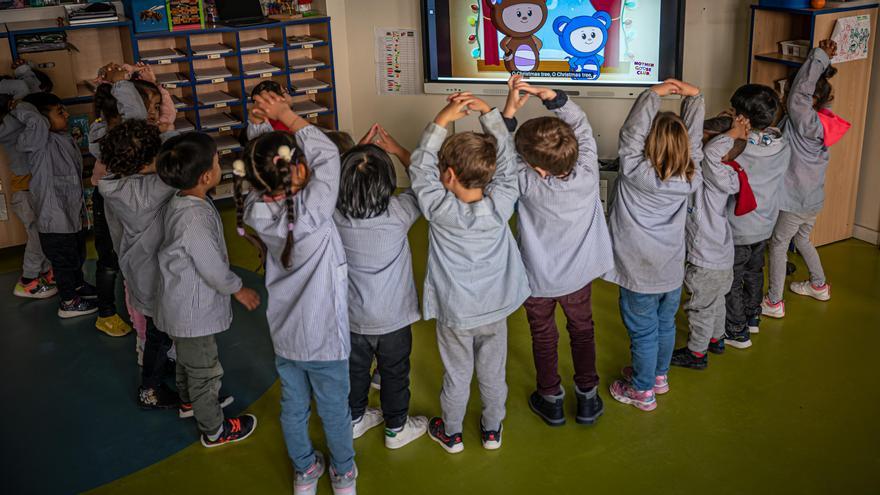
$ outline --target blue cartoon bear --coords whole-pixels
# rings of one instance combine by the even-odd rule
[[[604,49],[608,36],[608,29],[612,22],[612,18],[607,12],[597,11],[591,16],[581,16],[573,18],[562,16],[555,19],[552,27],[558,36],[562,49],[571,56],[569,60],[570,72],[575,73],[574,79],[594,80],[599,78],[600,72],[604,59],[599,53]]]

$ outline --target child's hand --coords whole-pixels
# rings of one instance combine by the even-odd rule
[[[469,92],[464,92],[459,94],[459,97],[465,97],[471,100],[468,104],[468,109],[472,111],[477,111],[484,115],[485,114],[491,111],[491,107],[483,100],[475,96]],[[448,98],[448,101],[452,101],[454,99],[454,95]]]
[[[751,128],[750,120],[746,116],[740,115],[733,118],[733,122],[731,127],[726,134],[734,139],[744,140],[748,139]]]
[[[556,91],[550,88],[542,87],[538,87],[527,85],[522,88],[522,90],[528,93],[536,96],[543,101],[549,101],[554,99],[558,96]]]
[[[378,123],[374,123],[369,130],[361,139],[357,144],[360,145],[373,144],[376,137],[378,133],[379,125]]]
[[[507,83],[509,90],[505,107],[503,112],[503,116],[508,119],[513,118],[518,111],[525,106],[531,95],[523,90],[523,85],[528,86],[528,84],[523,81],[521,75],[514,75],[509,78]]]
[[[260,297],[258,293],[252,289],[244,287],[242,287],[239,291],[233,294],[233,297],[247,309],[251,311],[260,306]]]
[[[17,59],[12,63],[11,68],[14,70],[24,65],[28,65],[26,61],[22,59]]]
[[[268,91],[264,91],[254,97],[255,104],[254,111],[259,115],[272,120],[282,120],[282,116],[288,115],[294,113],[287,102],[286,98],[280,95]]]
[[[819,48],[823,50],[827,54],[830,59],[836,56],[838,47],[836,42],[830,39],[826,39],[819,42]]]
[[[156,83],[156,76],[151,66],[148,65],[141,62],[134,67],[136,73],[138,73],[141,79],[149,82]]]
[[[383,127],[377,124],[377,132],[375,138],[375,144],[388,153],[397,157],[405,167],[409,167],[411,160],[409,151],[398,143]]]
[[[687,97],[691,97],[696,96],[700,94],[700,89],[697,87],[688,83],[675,79],[668,79],[664,82],[675,85],[678,89],[677,93],[683,96]]]
[[[441,127],[447,127],[449,124],[469,115],[469,108],[472,98],[469,93],[456,93],[448,99],[449,103],[438,113],[433,122]]]
[[[679,94],[679,88],[678,86],[667,81],[653,86],[649,88],[659,96],[662,97],[668,96],[674,94]]]
[[[259,110],[255,106],[251,106],[248,111],[249,115],[249,122],[256,124],[261,124],[265,122],[265,118]]]

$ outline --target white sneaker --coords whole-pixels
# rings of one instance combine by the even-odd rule
[[[785,306],[784,301],[780,301],[775,304],[771,302],[767,296],[765,296],[762,301],[761,307],[763,316],[779,319],[785,317]]]
[[[790,290],[795,293],[801,295],[808,296],[820,301],[827,301],[831,299],[830,288],[830,284],[826,283],[820,287],[816,287],[809,281],[804,281],[800,282],[792,282],[790,285]]]
[[[380,424],[384,421],[381,410],[368,407],[361,418],[356,422],[352,420],[353,434],[353,438],[356,439],[360,437],[369,430]]]
[[[397,449],[402,447],[425,434],[427,431],[428,421],[426,417],[422,416],[409,416],[401,431],[395,432],[386,428],[385,431],[385,446],[390,449]]]

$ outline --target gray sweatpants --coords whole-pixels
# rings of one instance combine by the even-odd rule
[[[201,432],[208,434],[212,434],[218,431],[224,420],[224,416],[219,403],[219,394],[223,372],[219,359],[216,342],[214,334],[209,336],[189,338],[172,338],[177,349],[176,383],[181,402],[191,403],[193,408],[193,414]]]
[[[768,297],[772,303],[782,301],[786,274],[787,250],[793,238],[795,246],[805,262],[810,273],[810,280],[813,285],[818,286],[824,285],[826,280],[823,268],[817,250],[812,244],[809,237],[817,219],[817,214],[802,214],[780,211],[769,245],[769,282]]]
[[[506,382],[507,334],[507,321],[504,319],[497,322],[466,330],[453,330],[444,326],[438,322],[436,329],[439,352],[445,369],[440,400],[447,435],[462,432],[464,418],[469,397],[471,380],[475,369],[483,406],[481,419],[483,427],[488,430],[498,430],[506,414],[505,406],[508,390]]]
[[[689,330],[688,347],[691,351],[699,353],[706,353],[711,338],[720,339],[725,332],[726,310],[726,295],[731,289],[733,278],[733,269],[723,270],[716,270],[704,268],[688,263],[686,269],[684,284],[691,297],[684,305],[684,309],[688,317]]]
[[[25,249],[21,275],[25,278],[35,278],[50,269],[51,265],[43,253],[40,242],[37,227],[37,218],[33,203],[33,198],[29,190],[13,192],[10,205],[12,212],[17,216],[24,226],[27,234],[27,243]]]

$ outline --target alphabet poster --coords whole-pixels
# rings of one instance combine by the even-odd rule
[[[832,59],[831,63],[839,63],[863,59],[867,58],[870,45],[870,14],[856,16],[843,18],[837,20],[832,36],[832,39],[838,44],[838,51],[836,56]]]
[[[375,28],[375,56],[377,75],[377,89],[379,95],[410,95],[418,93],[418,53],[416,30],[410,29],[386,28]]]

